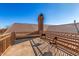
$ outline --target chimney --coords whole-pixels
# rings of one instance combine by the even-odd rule
[[[38,16],[38,30],[39,34],[42,34],[43,32],[43,25],[44,17],[42,13]]]

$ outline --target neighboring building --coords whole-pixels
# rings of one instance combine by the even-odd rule
[[[8,29],[0,29],[0,34],[2,34]]]

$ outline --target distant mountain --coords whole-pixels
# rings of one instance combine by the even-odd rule
[[[50,25],[47,30],[49,31],[53,31],[64,32],[77,33],[77,30],[74,24],[74,23],[70,23],[72,24],[68,24],[58,25]],[[78,30],[79,28],[79,23],[76,23],[77,25]]]
[[[31,32],[39,30],[38,29],[38,25],[36,24],[25,24],[19,23],[15,23],[10,27],[9,27],[5,33],[14,32]],[[70,24],[57,25],[44,25],[44,30],[49,31],[55,31],[64,32],[77,33],[77,31],[75,27],[74,23],[72,23]],[[77,26],[79,30],[79,23],[77,23]]]
[[[9,27],[5,33],[14,32],[33,32],[38,30],[38,25],[36,24],[25,24],[19,23],[15,23],[10,27]],[[43,30],[46,30],[47,26],[45,25],[44,27],[46,28]]]

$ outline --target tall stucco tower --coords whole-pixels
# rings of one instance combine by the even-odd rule
[[[42,34],[43,32],[43,25],[44,17],[42,13],[38,16],[38,30],[39,34]]]

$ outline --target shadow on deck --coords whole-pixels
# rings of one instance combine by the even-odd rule
[[[42,40],[37,36],[31,36],[29,35],[28,37],[24,38],[20,38],[16,40],[15,39],[15,44],[8,49],[7,48],[6,52],[3,53],[2,56],[41,56],[39,55],[44,56],[51,56],[51,53],[44,51],[43,50],[48,47],[47,46],[45,43],[45,46],[41,47],[45,42],[41,42],[38,40]],[[37,41],[38,41],[38,42],[37,43]],[[44,49],[41,49],[42,48]],[[15,52],[15,53],[14,54],[14,52]]]

